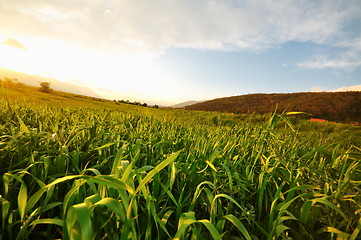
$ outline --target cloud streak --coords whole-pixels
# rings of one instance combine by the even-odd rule
[[[28,50],[27,49],[23,44],[18,41],[14,39],[8,38],[10,39],[5,40],[7,41],[2,42],[3,44],[16,48],[24,50]]]
[[[327,60],[322,60],[314,61],[299,63],[297,65],[298,67],[306,69],[316,69],[314,70],[321,69],[329,68],[338,69],[348,69],[352,70],[356,68],[361,66],[361,61],[340,60],[333,60],[329,59]]]

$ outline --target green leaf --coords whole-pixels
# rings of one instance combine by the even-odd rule
[[[216,186],[212,183],[208,181],[204,181],[199,184],[198,184],[194,193],[193,199],[189,207],[189,211],[194,211],[195,205],[196,205],[196,201],[197,201],[200,195],[204,188],[200,188],[204,185],[208,185],[213,188]]]
[[[154,176],[156,174],[164,168],[175,160],[178,156],[182,150],[180,150],[169,157],[156,166],[153,170],[149,172],[146,176],[140,183],[136,190],[135,189],[134,195],[142,189]]]
[[[169,210],[162,216],[164,217],[160,220],[165,224],[168,222],[169,218],[174,212],[173,210]]]
[[[289,229],[290,229],[290,228],[282,224],[280,226],[279,224],[276,228],[276,238],[277,240],[279,236],[285,231]]]
[[[84,200],[84,203],[89,207],[96,203],[102,199],[100,195],[99,194],[96,194],[92,195],[88,197]]]
[[[311,115],[309,116],[313,115],[305,112],[286,112],[286,116],[295,115]]]
[[[24,182],[23,184],[22,182],[18,196],[18,205],[20,217],[22,221],[23,221],[26,211],[27,197],[28,199],[27,192],[27,188]]]
[[[20,115],[16,114],[17,117],[20,125],[20,130],[28,134],[30,134],[30,131],[28,127],[27,127],[19,116]]]
[[[101,149],[109,147],[117,143],[112,142],[110,143],[108,143],[101,146],[93,149],[94,150],[101,150]]]
[[[174,161],[171,165],[171,171],[169,185],[170,190],[172,190],[172,188],[176,178],[176,171],[177,173],[176,167]]]
[[[40,219],[34,220],[34,221],[30,223],[30,227],[31,226],[39,224],[50,224],[59,225],[57,226],[63,227],[63,220],[59,219],[43,218],[45,219]]]
[[[247,230],[240,220],[233,215],[231,214],[227,214],[229,215],[223,216],[223,218],[228,220],[232,223],[233,223],[234,227],[235,225],[247,240],[252,240],[252,239]]]
[[[217,240],[221,240],[222,239],[221,236],[214,225],[208,220],[206,219],[202,220],[199,220],[198,222],[203,224],[209,231],[211,234],[213,238],[213,239]]]
[[[351,235],[349,239],[350,240],[356,240],[357,238],[357,237],[361,231],[361,217],[358,222],[358,224],[356,228]]]
[[[333,209],[337,212],[346,220],[348,220],[347,216],[345,214],[341,209],[331,202],[329,201],[325,198],[317,198],[315,199],[309,200],[315,203],[316,202],[323,204],[328,207]]]
[[[93,177],[86,176],[82,177],[84,178],[88,181],[100,184],[102,184],[108,187],[112,187],[119,190],[126,190],[131,194],[133,194],[134,190],[127,184],[118,179],[114,178],[110,176],[105,175],[102,175]]]
[[[121,180],[124,182],[126,182],[129,178],[130,180],[130,174],[132,173],[133,167],[133,162],[129,164],[128,164],[123,173],[122,176]]]
[[[305,193],[301,194],[291,199],[287,202],[283,204],[279,210],[281,212],[286,210],[293,202],[299,198],[306,196],[310,196],[314,194],[312,193]]]
[[[324,232],[327,232],[337,234],[337,240],[349,240],[350,234],[343,232],[333,227],[324,227],[317,231],[318,234],[320,234]]]
[[[216,199],[222,197],[227,199],[231,201],[232,202],[244,212],[245,212],[245,210],[235,199],[230,196],[226,194],[219,194],[215,196],[212,202],[212,209],[216,210]]]
[[[105,206],[109,209],[112,210],[115,214],[119,216],[122,221],[125,221],[126,218],[124,206],[117,200],[113,198],[104,198],[94,204],[94,208],[96,206],[102,205]]]
[[[312,207],[312,203],[311,201],[307,201],[303,203],[301,208],[300,211],[300,221],[304,223],[305,224],[307,224],[309,218],[310,210]]]
[[[65,181],[71,180],[77,178],[83,177],[83,175],[71,175],[67,176],[64,177],[60,178],[59,178],[55,180],[49,184],[44,187],[50,187],[54,185],[58,184]]]
[[[174,236],[173,240],[179,240],[185,233],[187,228],[191,225],[195,223],[197,223],[197,221],[195,218],[195,213],[193,212],[185,212],[187,213],[183,213],[179,220],[178,227],[178,229],[175,236]]]
[[[206,160],[207,165],[213,170],[216,172],[217,172],[217,169],[215,167],[210,161]]]
[[[127,145],[123,145],[120,149],[118,149],[115,157],[113,161],[112,169],[111,170],[111,174],[113,174],[117,177],[118,177],[120,169],[119,171],[119,164],[122,158],[123,158],[123,154]]]
[[[1,194],[0,197],[1,206],[2,214],[1,212],[2,220],[2,228],[4,229],[6,222],[6,218],[8,214],[10,206],[10,202],[7,200],[1,197]]]
[[[72,219],[68,219],[71,221],[66,220],[71,223],[77,223],[75,222],[77,222],[80,229],[78,229],[77,234],[79,234],[80,232],[81,239],[86,240],[91,240],[92,238],[92,226],[91,217],[90,211],[88,207],[85,203],[81,203],[73,206],[71,208],[75,214],[68,215],[67,218],[70,217]],[[72,226],[67,226],[70,231],[71,232],[72,232],[74,225]],[[75,229],[76,231],[76,226]]]

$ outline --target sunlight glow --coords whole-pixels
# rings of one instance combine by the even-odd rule
[[[96,52],[85,49],[71,47],[61,43],[38,42],[38,44],[32,44],[26,42],[27,50],[15,48],[4,44],[0,44],[0,52],[2,57],[0,59],[0,66],[5,68],[30,74],[34,74],[57,79],[63,81],[75,81],[83,83],[99,94],[106,98],[106,92],[98,90],[99,88],[110,89],[113,97],[119,94],[119,99],[123,96],[131,96],[135,99],[145,99],[147,94],[151,93],[152,97],[166,98],[172,95],[169,90],[174,87],[166,76],[165,72],[153,62],[151,57],[147,56],[135,55],[120,53],[117,54]]]

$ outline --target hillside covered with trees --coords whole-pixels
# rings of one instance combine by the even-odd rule
[[[188,110],[213,111],[236,113],[267,113],[275,111],[276,107],[278,112],[281,112],[286,109],[286,111],[298,111],[310,113],[315,118],[320,118],[332,121],[353,123],[351,122],[357,122],[361,123],[361,92],[306,92],[304,93],[278,94],[253,94],[236,96],[216,99],[192,105],[185,108]]]

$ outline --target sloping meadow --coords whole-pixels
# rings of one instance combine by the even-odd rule
[[[359,239],[361,235],[361,195],[360,146],[352,146],[346,150],[331,142],[327,145],[304,140],[283,115],[273,115],[263,123],[253,125],[240,120],[231,126],[209,121],[200,122],[195,118],[144,115],[140,113],[125,113],[109,109],[87,109],[53,108],[13,105],[1,101],[0,120],[0,167],[1,175],[0,208],[0,239],[324,239]],[[287,126],[281,129],[279,125]]]

